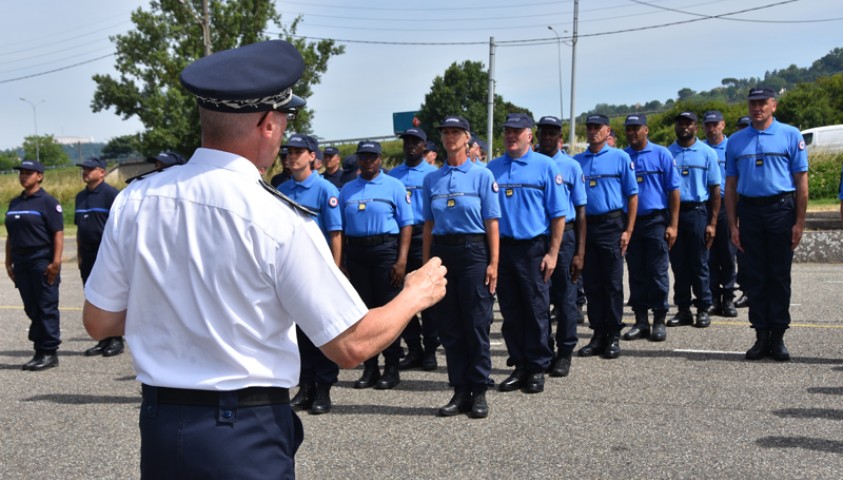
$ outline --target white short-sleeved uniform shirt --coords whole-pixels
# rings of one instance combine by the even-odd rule
[[[140,382],[155,386],[212,390],[232,390],[253,386],[293,387],[298,383],[300,365],[294,324],[299,325],[317,347],[327,343],[363,317],[368,310],[354,289],[335,265],[322,234],[314,221],[259,186],[260,176],[252,162],[238,156],[217,150],[199,149],[188,163],[134,182],[118,196],[112,208],[95,266],[85,288],[86,299],[99,308],[111,312],[127,311],[125,334]],[[325,302],[325,291],[330,292],[331,302]]]

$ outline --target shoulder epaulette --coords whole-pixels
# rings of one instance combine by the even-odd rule
[[[298,203],[282,193],[272,186],[261,179],[259,183],[263,188],[277,198],[286,203],[291,207],[304,213],[311,216],[316,217],[317,213]]]
[[[165,170],[175,165],[169,165],[154,169],[144,173],[128,178],[124,183],[129,184],[137,180],[141,180],[147,177]]]

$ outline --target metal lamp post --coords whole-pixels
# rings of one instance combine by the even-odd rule
[[[34,103],[20,96],[20,100],[30,104],[33,110],[34,122],[35,130],[36,152],[36,159],[40,164],[40,148],[38,135],[37,120],[37,112],[36,107],[40,104],[46,102],[43,99],[36,103]]]
[[[560,105],[560,119],[564,119],[563,96],[562,73],[561,42],[562,44],[561,38],[554,28],[551,26],[547,26],[548,29],[553,32],[557,39],[558,68],[558,72]]]

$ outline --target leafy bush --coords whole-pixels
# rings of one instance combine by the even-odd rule
[[[843,165],[843,154],[818,154],[809,157],[809,191],[810,199],[815,199],[838,198],[841,179],[841,165]]]

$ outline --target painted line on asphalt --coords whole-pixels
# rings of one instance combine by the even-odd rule
[[[843,329],[843,325],[812,324],[810,323],[790,323],[790,327],[810,328],[829,329]],[[711,325],[739,326],[749,327],[750,325],[748,321],[712,321]]]
[[[24,310],[23,306],[0,305],[0,310]],[[59,307],[59,311],[83,311],[82,307]]]
[[[688,349],[674,349],[673,352],[676,353],[681,353],[704,354],[728,354],[741,355],[745,355],[745,352],[731,351],[706,350]]]

